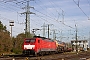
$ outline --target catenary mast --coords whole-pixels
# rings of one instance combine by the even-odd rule
[[[26,19],[25,26],[25,30],[26,38],[29,37],[30,37],[30,14],[35,14],[32,12],[30,12],[30,8],[34,8],[29,6],[30,0],[27,0],[27,6],[23,9],[27,9],[25,10],[27,11],[20,14],[26,14]]]

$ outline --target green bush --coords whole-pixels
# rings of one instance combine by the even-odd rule
[[[21,54],[22,52],[22,50],[17,48],[14,48],[10,51],[16,54]]]

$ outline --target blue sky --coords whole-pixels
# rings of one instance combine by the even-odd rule
[[[42,26],[45,22],[46,26],[48,24],[53,24],[53,26],[50,26],[50,28],[51,30],[56,29],[56,34],[57,32],[56,36],[58,37],[57,39],[60,40],[61,38],[58,38],[60,37],[62,37],[62,42],[63,41],[69,41],[75,39],[75,24],[77,24],[78,35],[78,39],[89,39],[90,35],[89,37],[90,33],[89,34],[90,30],[90,20],[87,19],[90,19],[90,1],[88,0],[33,0],[35,1],[30,1],[30,6],[33,6],[34,8],[33,10],[31,7],[30,11],[35,13],[35,16],[34,14],[30,15],[30,31],[35,28],[39,28],[42,29],[41,25]],[[9,21],[12,20],[14,20],[15,24],[14,22],[13,31],[13,36],[15,36],[20,33],[25,32],[24,30],[25,26],[25,15],[21,15],[20,13],[25,12],[25,9],[21,9],[26,6],[26,3],[24,3],[28,0],[0,0],[0,20],[1,20],[3,24],[7,26],[7,30],[11,31],[10,30]],[[42,30],[40,31],[36,31],[37,36],[38,35],[40,34],[42,37],[43,33],[42,35]],[[50,37],[51,38],[53,37],[53,33],[54,32],[50,31],[51,32]],[[46,31],[46,38],[47,36],[47,29]]]

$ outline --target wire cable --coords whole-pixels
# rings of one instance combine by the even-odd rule
[[[76,0],[73,0],[74,2],[79,8],[88,19],[89,19],[89,17],[82,9],[75,1]]]

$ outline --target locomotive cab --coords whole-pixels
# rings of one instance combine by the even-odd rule
[[[33,54],[31,55],[35,54],[35,44],[36,40],[34,39],[26,39],[24,40],[23,49],[23,54]]]

